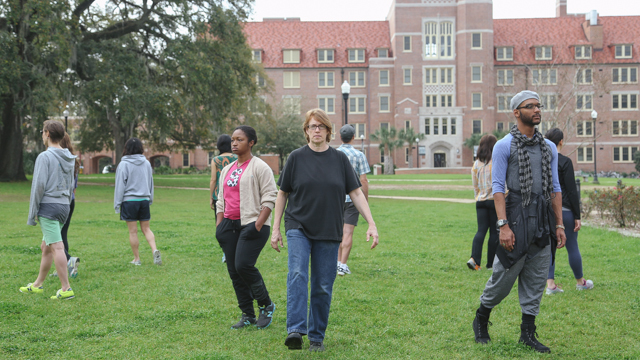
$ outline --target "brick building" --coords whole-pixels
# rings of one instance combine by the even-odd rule
[[[435,171],[444,168],[449,172],[467,172],[473,161],[473,152],[462,143],[474,133],[490,133],[496,130],[508,130],[514,119],[508,108],[510,97],[525,88],[540,92],[544,104],[542,132],[554,125],[564,129],[566,146],[563,153],[571,157],[577,170],[593,171],[594,156],[598,162],[598,170],[625,172],[635,171],[632,156],[640,145],[638,134],[638,65],[640,58],[640,16],[599,17],[596,12],[585,14],[566,14],[566,0],[556,0],[556,18],[493,20],[491,0],[393,0],[386,21],[348,22],[304,22],[297,18],[268,19],[246,23],[245,28],[255,61],[261,62],[274,85],[273,91],[263,96],[272,104],[282,103],[301,115],[309,109],[319,107],[326,111],[337,129],[344,123],[344,107],[340,85],[346,80],[352,86],[347,106],[348,122],[356,125],[356,147],[363,147],[370,164],[382,162],[380,150],[369,134],[382,127],[411,128],[426,135],[416,150],[415,144],[408,144],[394,153],[394,164],[401,169],[416,168],[416,154],[419,150],[417,166]],[[599,113],[595,123],[591,118],[592,109]],[[598,144],[594,154],[594,133]],[[340,145],[337,137],[331,145]]]

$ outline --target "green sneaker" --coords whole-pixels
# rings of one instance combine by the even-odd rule
[[[37,287],[33,286],[33,285],[31,282],[24,287],[20,287],[19,291],[23,293],[43,293],[43,286]]]
[[[51,296],[51,299],[57,299],[66,300],[71,299],[75,297],[74,294],[73,290],[70,288],[66,291],[62,291],[62,289],[59,289],[56,294],[57,295]]]

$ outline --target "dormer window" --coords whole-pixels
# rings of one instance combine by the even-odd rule
[[[586,46],[575,46],[575,59],[591,59],[592,57],[592,47],[588,45],[584,45]]]
[[[253,51],[252,49],[252,61],[257,63],[261,63],[262,61],[262,56],[261,58],[262,50],[258,49],[254,49]]]
[[[381,58],[388,58],[389,56],[388,49],[386,48],[381,48],[377,50],[378,52],[378,57]]]
[[[513,47],[500,47],[496,48],[496,57],[497,61],[513,61]]]
[[[365,50],[363,49],[349,49],[348,52],[348,62],[351,63],[364,63],[365,61]]]
[[[632,56],[632,45],[616,45],[615,48],[615,57],[616,59],[620,59],[631,58]]]
[[[535,48],[535,59],[538,60],[551,60],[552,58],[552,47],[550,46],[541,46]]]
[[[332,49],[321,49],[317,51],[318,55],[318,63],[334,63],[334,50]]]
[[[283,50],[283,63],[300,63],[300,50]]]

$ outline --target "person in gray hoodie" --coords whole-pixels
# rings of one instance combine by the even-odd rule
[[[140,222],[140,227],[153,253],[153,258],[156,265],[162,264],[160,251],[156,247],[155,237],[150,228],[149,222],[151,217],[149,207],[153,202],[154,192],[152,169],[150,164],[143,154],[143,146],[141,140],[137,138],[131,138],[125,144],[121,161],[116,170],[116,176],[114,198],[114,206],[116,213],[120,213],[120,219],[126,221],[128,226],[130,243],[134,256],[132,264],[141,265],[138,248],[139,244],[137,230],[137,223]]]
[[[61,235],[61,230],[69,215],[71,198],[73,189],[75,158],[68,150],[61,147],[60,142],[65,134],[64,126],[60,122],[48,119],[44,124],[42,134],[43,143],[48,149],[37,156],[35,164],[31,190],[29,214],[27,224],[34,226],[39,222],[43,233],[43,239],[41,244],[42,256],[38,278],[34,282],[18,289],[24,293],[43,293],[43,285],[52,264],[54,262],[62,286],[51,299],[72,299],[75,295],[69,284],[67,269],[67,261]]]

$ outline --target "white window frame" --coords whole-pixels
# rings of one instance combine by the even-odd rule
[[[362,88],[366,87],[366,72],[364,71],[349,71],[348,75],[348,79],[349,85],[353,88]],[[352,81],[352,73],[354,77],[353,82]],[[359,84],[360,80],[362,80],[362,84]]]
[[[557,85],[557,80],[558,78],[557,73],[557,69],[553,68],[540,68],[531,70],[532,78],[532,85]],[[545,79],[544,75],[546,71],[546,82],[543,82]]]
[[[425,94],[424,99],[424,107],[431,108],[438,107],[438,101],[439,99],[437,94]],[[427,101],[427,98],[429,98],[429,101]],[[429,104],[426,103],[428,102]]]
[[[574,55],[575,59],[579,60],[592,59],[592,46],[590,45],[578,45],[574,47]]]
[[[185,168],[187,168],[191,166],[191,153],[183,153],[182,163],[182,167]],[[187,165],[184,164],[185,160],[185,156],[186,154]]]
[[[348,62],[351,63],[364,63],[366,59],[365,49],[361,48],[351,48],[353,49],[348,49]],[[360,56],[362,56],[362,60],[359,60]],[[352,58],[352,54],[353,56],[353,61]]]
[[[438,107],[446,108],[450,108],[455,106],[454,99],[454,95],[452,94],[439,94],[440,102],[440,106]]]
[[[593,163],[593,147],[587,146],[583,147],[578,147],[576,150],[576,162],[579,163]],[[589,151],[591,154],[591,160],[588,160]],[[580,155],[582,155],[583,160],[580,160]]]
[[[405,151],[405,164],[409,164],[409,160],[410,150],[411,152],[410,148],[412,147],[408,146],[410,147],[404,147]]]
[[[496,47],[496,60],[499,61],[513,61],[513,47],[509,46],[505,46],[507,47]],[[510,52],[510,57],[509,55]]]
[[[634,147],[637,153],[639,147],[637,146],[614,146],[612,149],[612,161],[615,163],[633,163],[634,161],[633,156],[634,158]],[[629,158],[626,160],[623,159],[623,149],[627,149]],[[618,148],[618,152],[619,160],[615,160],[615,152]]]
[[[638,68],[632,66],[630,67],[616,67],[612,68],[612,79],[611,77],[612,84],[634,84],[638,83]],[[627,80],[625,81],[622,80],[623,74],[626,70],[626,74]],[[632,72],[635,76],[635,82],[632,78]],[[617,82],[615,79],[617,76]]]
[[[612,122],[612,126],[611,137],[625,137],[638,136],[638,120],[613,120]],[[631,133],[632,126],[631,125],[635,122],[635,133]],[[627,131],[627,134],[622,133],[622,130],[626,127]],[[627,125],[624,127],[621,125],[623,124]],[[616,135],[616,127],[618,132]]]
[[[611,95],[612,103],[611,103],[613,111],[638,111],[638,103],[639,91],[633,92],[612,92]],[[627,107],[622,107],[623,97],[626,97]],[[635,107],[632,107],[632,98],[635,98]],[[615,107],[616,98],[618,103],[618,107]]]
[[[379,86],[382,87],[389,87],[390,85],[390,71],[388,70],[380,70],[379,73]],[[381,76],[383,72],[386,73],[386,83],[383,83],[382,80],[382,76]]]
[[[541,103],[545,106],[544,107],[543,111],[553,111],[557,109],[557,101],[558,99],[556,94],[540,94]]]
[[[334,63],[335,61],[334,50],[332,49],[318,49],[317,52],[317,62],[320,63]],[[324,59],[325,60],[321,60],[321,53]],[[328,61],[329,56],[327,55],[330,55],[331,59],[329,60]]]
[[[579,137],[593,137],[593,121],[591,120],[584,120],[580,121],[576,121],[576,136]],[[582,130],[582,134],[580,134],[581,129]]]
[[[402,37],[402,46],[403,52],[412,52],[412,39],[410,35],[405,35],[403,36]]]
[[[424,60],[439,59],[454,59],[456,55],[455,49],[456,29],[455,18],[432,18],[430,19],[423,19],[422,26],[422,44],[423,48],[422,55]],[[448,27],[450,31],[448,34],[443,34],[443,30]],[[427,45],[427,38],[429,38],[429,45]],[[451,53],[447,56],[447,50]],[[431,44],[433,40],[436,44]],[[443,50],[443,40],[445,45]],[[445,55],[441,54],[445,51]],[[434,30],[433,34],[431,30]]]
[[[284,49],[283,52],[283,63],[286,64],[299,64],[300,62],[301,54],[301,50],[297,49]]]
[[[496,81],[498,86],[513,86],[514,84],[514,70],[512,69],[498,69],[496,75]],[[503,83],[500,83],[500,77],[502,73],[502,75]],[[511,81],[509,82],[509,73]]]
[[[472,93],[471,109],[474,110],[482,110],[483,108],[482,93]],[[479,107],[474,105],[477,99],[479,102]]]
[[[297,95],[286,95],[282,96],[282,102],[285,108],[285,112],[289,114],[300,114],[301,112],[301,96]],[[289,110],[294,110],[292,111]]]
[[[352,123],[353,127],[354,125],[355,133],[355,139],[361,139],[360,135],[364,135],[364,139],[367,139],[366,124],[364,123]]]
[[[335,86],[335,75],[334,71],[319,71],[318,74],[318,88],[334,88]],[[325,84],[323,87],[320,82],[321,80],[321,74],[324,75],[324,80]],[[329,81],[329,75],[331,75],[331,85],[328,85]]]
[[[291,89],[300,88],[300,71],[284,71],[283,74],[283,88],[287,89]],[[289,86],[286,85],[289,80]],[[297,80],[297,86],[296,83],[296,78]]]
[[[335,96],[318,96],[318,108],[322,109],[324,111],[328,114],[335,114],[335,104],[336,106]],[[331,103],[331,105],[328,104]]]
[[[482,119],[473,119],[471,123],[472,125],[472,134],[482,134],[483,132],[483,123]],[[477,132],[474,131],[476,122],[479,122],[480,126],[480,130],[481,131]]]
[[[576,94],[576,112],[583,111],[589,111],[593,110],[593,94],[591,93],[578,93],[580,94]],[[578,99],[582,98],[583,107],[578,107]],[[588,103],[592,104],[589,106],[591,107],[586,107],[584,106]],[[587,97],[589,97],[589,101],[586,101]]]
[[[584,68],[582,69],[577,69],[576,74],[576,83],[582,85],[588,85],[593,84],[593,70],[590,68]],[[590,81],[586,82],[587,74],[588,72]]]
[[[472,33],[471,36],[471,49],[474,50],[481,50],[482,48],[482,33]],[[480,45],[478,47],[474,46],[474,37],[477,36],[478,36]]]
[[[349,97],[349,114],[366,114],[366,110],[367,104],[366,99],[366,95],[357,95]],[[355,102],[355,110],[353,111],[351,110],[351,106],[352,102]],[[362,111],[360,111],[360,103],[362,103]]]
[[[497,112],[504,112],[502,113],[512,112],[510,108],[510,102],[513,95],[505,94],[498,94],[497,97]],[[501,105],[505,105],[504,106],[501,110]]]
[[[256,74],[256,83],[258,86],[259,87],[265,87],[266,85],[266,79],[259,74]]]
[[[438,67],[426,67],[424,68],[423,77],[423,84],[428,85],[436,85],[440,82],[438,77],[440,72]],[[430,82],[427,82],[427,73],[429,74],[428,79],[429,77]]]
[[[632,44],[618,44],[620,45],[615,45],[614,50],[614,55],[616,59],[627,59],[632,58],[633,54],[633,48]],[[627,48],[629,50],[629,54],[627,56],[626,52]],[[620,55],[618,55],[618,51],[620,48]]]
[[[389,49],[387,48],[378,48],[377,50],[378,58],[388,58],[389,56]],[[384,51],[384,54],[386,56],[380,56],[383,54],[382,51]]]
[[[379,113],[389,113],[390,111],[390,98],[391,100],[390,94],[379,94]],[[383,98],[386,99],[386,109],[383,109]]]
[[[252,49],[252,61],[256,63],[261,63],[262,61],[262,50],[260,49]]]
[[[482,72],[483,68],[482,64],[472,64],[471,67],[471,83],[482,83],[483,81],[482,76]],[[474,71],[475,69],[479,69],[479,79],[475,80],[474,77],[475,76]]]
[[[412,85],[412,70],[414,70],[410,67],[405,67],[401,70],[403,70],[403,85]],[[407,77],[407,73],[408,71],[409,78],[409,82],[406,82]]]
[[[539,46],[535,47],[535,60],[541,61],[552,60],[553,56],[552,55],[552,46]]]

